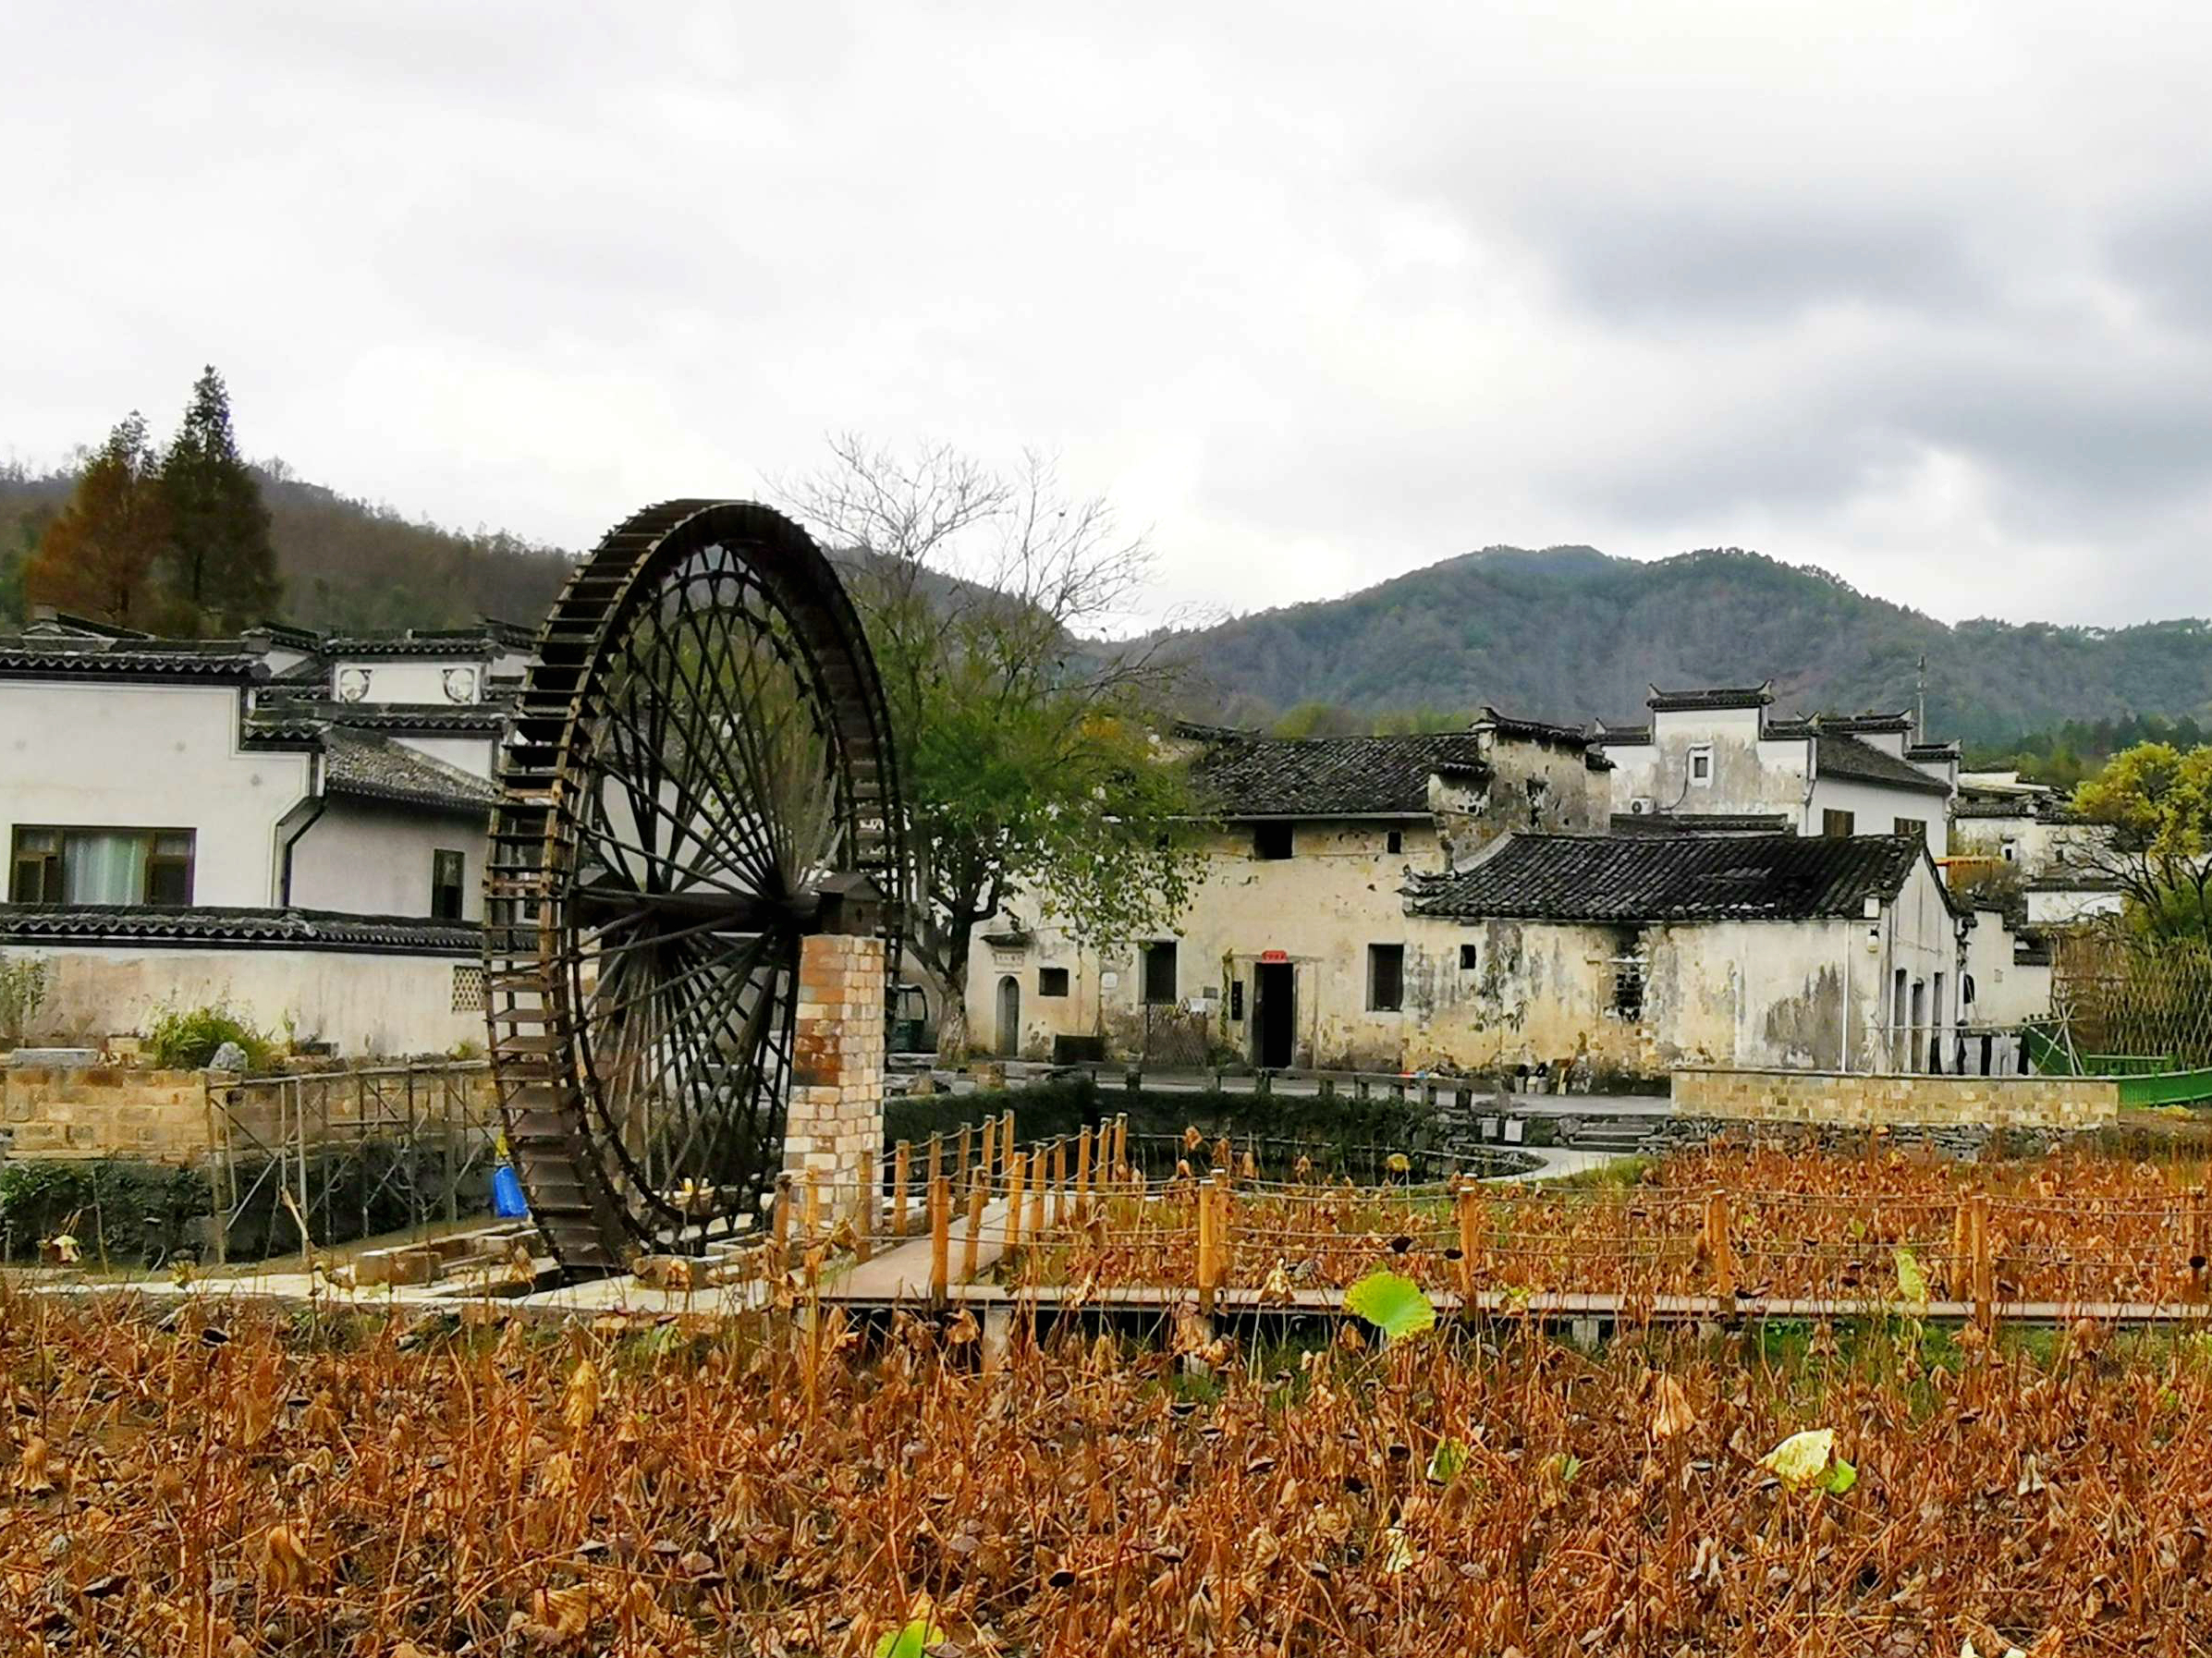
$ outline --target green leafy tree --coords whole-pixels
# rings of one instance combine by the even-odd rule
[[[2076,814],[2112,831],[2107,842],[2084,853],[2078,862],[2121,884],[2129,898],[2128,919],[2143,934],[2161,943],[2212,941],[2212,746],[2183,750],[2166,743],[2147,743],[2124,750],[2075,790],[2071,802]]]
[[[1169,927],[1184,908],[1198,857],[1184,774],[1154,739],[1175,675],[1153,644],[1114,648],[1084,636],[1122,618],[1149,574],[1151,557],[1141,538],[1123,537],[1106,501],[1069,497],[1049,461],[1032,454],[1003,474],[945,446],[899,455],[849,436],[832,440],[830,463],[781,493],[840,559],[881,673],[898,741],[923,899],[910,930],[914,955],[947,992],[939,1050],[952,1057],[966,1049],[965,986],[972,933],[1023,891],[1080,944],[1094,945]]]
[[[218,372],[209,365],[196,383],[179,432],[164,462],[160,478],[170,513],[172,538],[166,585],[177,609],[178,626],[233,632],[272,614],[281,595],[270,517],[255,478],[238,452],[226,388]]]
[[[155,455],[149,445],[143,418],[135,411],[116,426],[101,449],[87,458],[67,504],[45,527],[21,577],[24,599],[115,626],[136,627],[150,623],[159,607],[157,564],[167,543],[168,517]]]

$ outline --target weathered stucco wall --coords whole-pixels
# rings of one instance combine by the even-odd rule
[[[1648,799],[1658,811],[1689,814],[1782,813],[1794,827],[1801,822],[1806,791],[1809,744],[1804,739],[1762,740],[1759,709],[1656,713],[1650,743],[1607,746],[1603,751],[1613,763],[1611,810],[1627,813],[1636,799]],[[1700,784],[1690,780],[1691,750],[1710,745],[1715,762],[1711,782]]]
[[[2050,1010],[2051,970],[2048,962],[2020,964],[2015,959],[2016,936],[2007,928],[2002,913],[1995,908],[1977,908],[1968,940],[1966,969],[1974,981],[1975,998],[1972,1005],[1961,1008],[1961,1022],[1976,1025],[2014,1025],[2025,1019],[2047,1016]]]
[[[2114,1079],[2041,1077],[1966,1078],[1898,1075],[1851,1075],[1795,1071],[1690,1068],[1674,1073],[1672,1103],[1679,1115],[1748,1121],[1808,1122],[1860,1127],[1972,1125],[2068,1130],[2093,1128],[2117,1120],[2120,1084]]]
[[[1290,859],[1258,859],[1250,828],[1222,832],[1209,843],[1207,865],[1178,929],[1178,1003],[1191,1018],[1204,1017],[1230,1050],[1249,1051],[1252,965],[1265,951],[1280,950],[1295,971],[1299,1064],[1311,1066],[1331,1039],[1323,1030],[1324,1009],[1343,1012],[1348,999],[1363,1007],[1367,945],[1406,942],[1408,924],[1400,894],[1408,868],[1440,869],[1441,851],[1433,823],[1409,819],[1402,823],[1344,822],[1298,823]],[[1143,970],[1134,943],[1097,952],[1079,952],[1055,930],[1039,925],[1034,904],[1024,898],[1014,907],[1033,930],[1030,945],[1008,949],[978,938],[970,956],[969,1008],[974,1041],[987,1048],[998,1042],[999,981],[1011,976],[1019,985],[1020,1053],[1037,1056],[1048,1053],[1054,1034],[1089,1034],[1102,1028],[1123,1042],[1143,1026]],[[1066,969],[1070,994],[1048,998],[1040,994],[1040,969]],[[1233,981],[1244,980],[1242,1019],[1228,1018]],[[1377,1030],[1397,1030],[1397,1016],[1378,1016]],[[1401,837],[1399,852],[1387,849],[1393,831]]]
[[[99,1046],[110,1036],[140,1032],[162,1006],[188,1008],[224,1002],[265,1030],[333,1042],[340,1055],[397,1055],[450,1052],[458,1043],[484,1044],[486,1028],[483,1011],[454,1012],[456,968],[476,972],[479,958],[409,954],[376,955],[356,950],[299,950],[12,945],[11,958],[43,957],[51,964],[51,987],[27,1035],[31,1041]]]

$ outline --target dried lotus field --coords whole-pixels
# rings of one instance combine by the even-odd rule
[[[1173,1177],[1106,1189],[1086,1212],[1032,1234],[999,1270],[1007,1284],[1103,1286],[1199,1284],[1208,1229],[1215,1286],[1276,1293],[1348,1286],[1381,1262],[1436,1291],[1582,1293],[1635,1298],[1714,1294],[1874,1304],[1900,1298],[1900,1252],[1933,1300],[1971,1300],[1977,1225],[1995,1300],[2073,1307],[2120,1302],[2171,1309],[2204,1304],[2212,1222],[2204,1162],[2139,1162],[2086,1152],[1976,1164],[1889,1151],[1868,1156],[1721,1146],[1657,1159],[1623,1182],[1362,1187],[1314,1179],[1250,1180],[1225,1146],[1194,1145]]]
[[[1385,1347],[1355,1335],[1302,1351],[1228,1351],[1212,1375],[1186,1376],[1174,1352],[1082,1335],[984,1355],[965,1314],[942,1330],[905,1320],[862,1341],[830,1312],[809,1336],[746,1323],[568,1326],[415,1314],[413,1323],[121,1301],[85,1306],[17,1294],[0,1303],[7,1426],[0,1440],[0,1647],[11,1653],[246,1653],[1068,1654],[2183,1654],[2212,1650],[2212,1358],[2197,1337],[2131,1340],[2084,1326],[2025,1348],[1894,1323],[1710,1336],[1632,1331],[1595,1358],[1500,1323],[1484,1336],[1448,1326]]]

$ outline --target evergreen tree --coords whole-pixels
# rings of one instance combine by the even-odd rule
[[[268,513],[257,482],[237,450],[226,389],[217,370],[209,365],[196,384],[180,431],[165,461],[161,477],[170,514],[172,543],[166,582],[181,625],[198,630],[212,626],[223,631],[236,631],[269,616],[282,594]]]
[[[114,429],[104,446],[86,462],[67,506],[47,526],[21,577],[25,600],[116,626],[136,627],[150,623],[159,607],[157,564],[168,541],[168,519],[158,459],[148,445],[144,419],[135,410]]]

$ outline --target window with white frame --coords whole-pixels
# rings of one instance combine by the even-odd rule
[[[1711,744],[1697,744],[1689,750],[1689,781],[1693,786],[1710,786],[1714,774],[1714,750]]]

